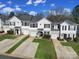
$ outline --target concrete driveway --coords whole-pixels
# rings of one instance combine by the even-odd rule
[[[31,42],[35,39],[33,37],[29,37],[26,41],[21,44],[12,54],[19,57],[20,55],[20,57],[29,58],[34,58],[39,44],[37,43]]]
[[[72,47],[68,46],[62,46],[60,42],[61,41],[59,41],[56,39],[52,39],[52,41],[54,45],[56,51],[57,57],[57,59],[79,59],[79,57],[73,49]]]
[[[27,36],[23,35],[21,36],[20,36],[14,39],[15,40],[11,39],[6,39],[2,41],[0,41],[0,54],[5,53],[7,51],[14,45],[19,41],[25,37]]]
[[[15,42],[15,40],[10,39],[6,39],[0,42],[0,53],[5,53],[7,49],[11,47]]]

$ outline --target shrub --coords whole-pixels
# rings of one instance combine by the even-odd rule
[[[0,31],[0,33],[4,33],[4,31]]]
[[[72,39],[73,38],[69,37],[65,39],[68,41],[71,41]]]
[[[62,39],[59,37],[56,38],[60,41],[63,41],[65,39]]]
[[[42,37],[45,38],[50,39],[51,36],[46,34]]]
[[[61,37],[57,37],[58,41],[60,38]]]
[[[7,34],[14,34],[14,31],[13,30],[9,30],[8,29]]]
[[[79,41],[79,37],[75,37],[73,40],[74,42],[78,42]]]

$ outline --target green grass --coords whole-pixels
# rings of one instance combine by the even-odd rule
[[[77,42],[62,42],[61,41],[62,45],[67,46],[71,46],[79,56],[79,42],[75,43]]]
[[[42,59],[56,59],[56,55],[55,50],[53,44],[51,40],[43,39],[35,39],[34,42],[38,42],[39,44],[36,54],[35,58]]]
[[[13,39],[17,37],[14,35],[8,34],[4,34],[6,35],[1,35],[0,37],[0,41],[4,40],[5,39]]]
[[[24,38],[17,43],[10,49],[5,53],[11,54],[9,53],[11,53],[18,47],[28,38],[28,36]]]

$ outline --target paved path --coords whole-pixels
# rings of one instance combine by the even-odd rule
[[[79,59],[78,55],[76,53],[73,49],[74,48],[72,48],[68,46],[62,46],[60,42],[56,39],[52,39],[56,52],[57,56],[57,59]]]
[[[14,45],[23,38],[25,37],[25,35],[21,35],[23,36],[20,36],[14,39],[15,40],[10,39],[6,39],[0,42],[0,54],[5,53],[7,51]]]
[[[5,39],[7,40],[2,40],[4,41],[0,42],[0,53],[2,53],[6,52],[6,51],[10,46],[14,44],[15,40],[10,39],[12,40],[8,39]]]
[[[34,57],[36,53],[36,51],[38,47],[38,43],[35,43],[31,42],[35,39],[33,37],[29,37],[26,41],[21,44],[12,54],[19,57],[20,56],[21,57],[30,58],[34,58]]]

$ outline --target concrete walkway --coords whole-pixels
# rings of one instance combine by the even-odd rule
[[[0,42],[0,54],[5,53],[7,51],[19,41],[23,38],[25,37],[25,35],[21,35],[23,36],[20,36],[14,39],[15,40],[10,39],[6,39]]]
[[[7,49],[11,47],[11,44],[12,46],[15,42],[15,40],[10,39],[12,40],[8,39],[5,39],[7,40],[2,40],[4,41],[0,42],[0,53],[5,53]]]
[[[26,41],[21,44],[12,54],[19,57],[28,58],[34,58],[35,55],[38,47],[38,43],[35,43],[31,42],[35,39],[33,37],[29,37]]]
[[[60,42],[56,39],[52,39],[56,52],[57,56],[57,59],[79,59],[79,57],[73,49],[74,48],[72,48],[69,46],[62,46]]]

